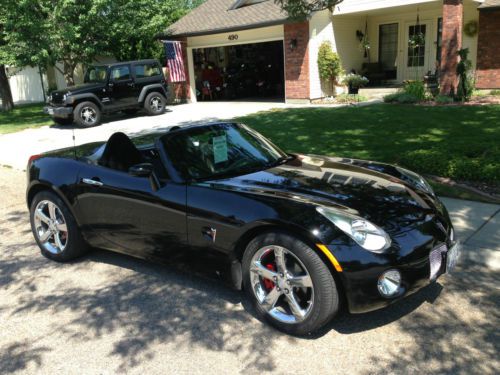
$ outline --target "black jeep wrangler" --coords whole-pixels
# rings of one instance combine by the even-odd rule
[[[81,126],[86,127],[94,126],[100,123],[102,114],[118,111],[123,111],[127,113],[134,113],[143,108],[149,115],[158,115],[164,113],[168,92],[167,84],[160,65],[156,60],[142,60],[138,61],[122,62],[108,64],[94,65],[88,68],[85,74],[83,84],[52,92],[48,98],[48,106],[44,107],[44,112],[52,116],[55,122],[59,124],[69,124],[74,122]]]

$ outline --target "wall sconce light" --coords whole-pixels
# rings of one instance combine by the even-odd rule
[[[291,39],[289,44],[290,50],[294,51],[297,47],[297,39],[295,38],[293,39]]]

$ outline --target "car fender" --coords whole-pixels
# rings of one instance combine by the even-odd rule
[[[160,91],[167,99],[168,94],[162,84],[158,83],[144,86],[142,89],[138,98],[138,102],[143,102],[148,93],[154,91]]]
[[[71,105],[75,105],[83,101],[90,101],[96,104],[100,109],[104,108],[100,100],[95,94],[91,93],[81,93],[83,94],[78,94],[72,95],[68,98],[70,98],[70,103]]]

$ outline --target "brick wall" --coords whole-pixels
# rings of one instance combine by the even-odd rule
[[[309,100],[310,94],[309,63],[309,54],[308,50],[309,36],[309,22],[301,22],[303,23],[284,24],[284,31],[285,67],[285,96],[287,100]],[[295,49],[290,48],[290,44],[294,39],[297,41]]]
[[[500,9],[495,9],[489,10],[485,9],[480,11],[479,18],[478,50],[477,61],[477,79],[476,86],[479,88],[489,89],[494,88],[500,88]]]
[[[442,94],[455,93],[458,83],[458,78],[456,73],[456,69],[458,62],[458,51],[462,45],[463,13],[463,4],[462,0],[443,0],[443,22],[442,43],[441,66],[441,74],[440,81]]]

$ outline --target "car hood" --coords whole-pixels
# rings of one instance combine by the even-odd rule
[[[236,190],[249,193],[271,195],[317,205],[327,206],[345,210],[369,220],[376,224],[385,228],[395,225],[400,228],[409,224],[422,221],[431,214],[438,214],[444,216],[444,209],[439,201],[431,195],[418,190],[403,180],[403,177],[396,167],[390,165],[353,159],[332,158],[312,155],[298,155],[295,159],[286,163],[263,171],[226,179],[207,182],[214,188]]]
[[[73,94],[77,94],[82,92],[86,92],[90,90],[98,88],[101,88],[106,85],[103,83],[87,83],[78,85],[72,86],[70,86],[64,89],[60,90],[53,91],[51,94],[53,96],[62,96],[69,93]]]

